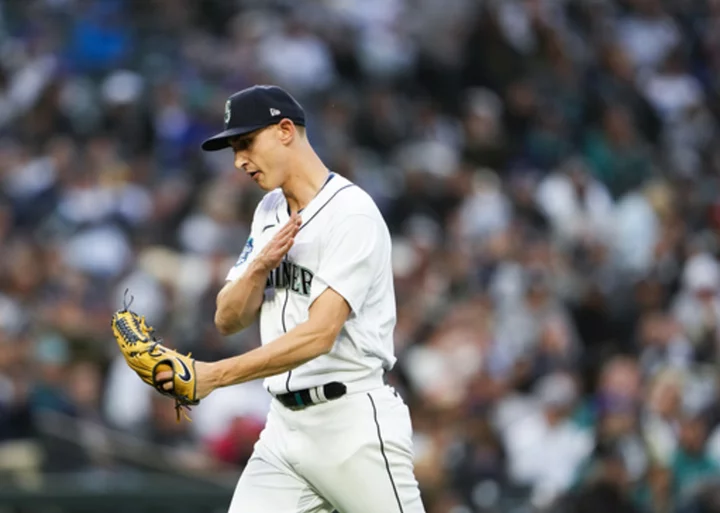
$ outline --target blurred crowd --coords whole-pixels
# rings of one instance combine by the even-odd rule
[[[245,463],[271,400],[258,382],[218,391],[192,411],[193,423],[176,423],[172,402],[147,387],[124,365],[108,327],[128,288],[136,311],[143,312],[168,344],[208,361],[248,350],[259,343],[257,328],[223,339],[213,327],[214,298],[245,241],[260,190],[233,169],[231,152],[204,154],[198,144],[221,125],[226,96],[254,83],[274,83],[289,89],[307,108],[309,138],[329,167],[361,185],[376,199],[392,231],[398,312],[395,349],[400,360],[388,379],[411,405],[417,473],[429,513],[500,512],[503,497],[514,493],[537,510],[592,512],[689,513],[720,510],[720,384],[717,367],[720,339],[720,0],[7,0],[0,4],[0,470],[12,470],[19,444],[63,429],[59,419],[71,419],[70,450],[40,452],[36,464],[48,471],[108,470],[119,464],[100,451],[114,432],[184,451],[178,464],[202,470]]]

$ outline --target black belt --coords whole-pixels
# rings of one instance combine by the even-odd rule
[[[323,386],[300,390],[274,396],[278,401],[286,407],[292,409],[302,409],[313,405],[322,403],[339,398],[346,394],[348,388],[343,383],[337,382],[332,382]]]

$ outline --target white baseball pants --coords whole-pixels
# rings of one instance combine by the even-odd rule
[[[238,483],[228,513],[380,513],[424,513],[417,481],[414,476],[412,454],[412,429],[408,408],[390,387],[384,385],[368,392],[348,394],[338,399],[299,410],[287,409],[277,401],[273,401],[266,426]]]

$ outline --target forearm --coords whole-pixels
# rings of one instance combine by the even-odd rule
[[[334,342],[334,338],[328,331],[315,328],[312,323],[308,322],[302,324],[270,343],[241,355],[219,361],[211,364],[212,368],[210,375],[210,379],[214,388],[229,386],[283,373],[293,369],[330,351]]]
[[[238,332],[247,327],[254,321],[261,306],[268,274],[257,262],[252,262],[243,276],[230,285],[225,287],[218,295],[216,308],[215,323],[221,334],[226,335]]]

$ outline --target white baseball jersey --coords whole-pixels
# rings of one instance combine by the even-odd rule
[[[309,306],[328,286],[344,297],[351,308],[351,314],[339,334],[331,351],[284,374],[265,379],[265,387],[271,394],[279,394],[322,385],[332,381],[350,383],[377,376],[394,365],[393,335],[396,318],[391,259],[391,241],[387,226],[375,203],[366,192],[342,176],[331,173],[323,187],[305,208],[300,211],[302,223],[293,245],[279,267],[270,272],[260,313],[260,329],[262,344],[268,344],[308,319]],[[250,263],[290,217],[288,204],[281,190],[277,189],[265,195],[256,209],[247,243],[237,262],[228,274],[227,280],[232,281],[242,276]]]

